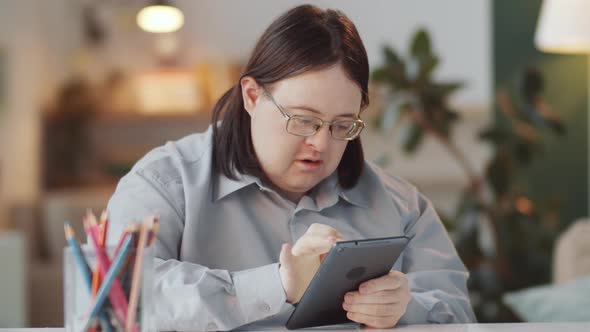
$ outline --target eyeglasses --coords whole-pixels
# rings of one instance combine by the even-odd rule
[[[313,116],[295,115],[288,114],[283,107],[278,104],[274,98],[266,88],[262,87],[265,94],[273,103],[281,113],[287,120],[286,129],[291,134],[299,136],[311,136],[317,133],[324,125],[328,125],[331,136],[335,139],[342,140],[353,140],[359,136],[365,126],[364,122],[360,119],[348,120],[340,120],[329,122]]]

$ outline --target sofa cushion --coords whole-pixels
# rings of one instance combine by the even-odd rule
[[[529,322],[563,322],[590,321],[590,277],[585,277],[569,282],[557,285],[550,285],[530,288],[516,292],[506,293],[503,297],[503,301],[523,320]]]

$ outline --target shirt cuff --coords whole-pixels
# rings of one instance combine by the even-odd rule
[[[449,307],[444,302],[428,293],[416,293],[412,292],[412,299],[408,305],[405,313],[399,321],[398,325],[422,324],[435,323],[441,324],[450,323],[453,321],[453,314]]]
[[[248,322],[259,320],[276,314],[280,312],[286,300],[286,295],[281,282],[278,263],[275,263],[251,269],[233,272],[232,276],[235,288],[245,320]]]

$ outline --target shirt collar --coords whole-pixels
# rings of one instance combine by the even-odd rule
[[[352,188],[344,190],[339,186],[337,171],[324,180],[312,191],[311,196],[315,198],[317,205],[320,210],[326,207],[336,204],[339,196],[351,204],[364,208],[368,208],[369,204],[368,197],[371,195],[365,190],[370,190],[366,181],[363,181],[363,174],[359,179],[357,184]],[[217,187],[213,199],[215,201],[219,200],[230,194],[255,183],[261,188],[265,188],[260,179],[251,175],[237,174],[237,179],[232,179],[220,173],[217,179]]]
[[[345,200],[354,205],[364,208],[368,208],[370,205],[370,199],[375,189],[372,185],[366,169],[369,166],[365,162],[361,175],[358,180],[355,186],[351,188],[341,190],[339,194]]]
[[[369,193],[363,190],[371,190],[364,181],[362,175],[355,187],[346,190],[342,189],[339,184],[337,170],[333,174],[318,184],[317,189],[310,193],[317,203],[319,210],[333,205],[337,203],[340,197],[342,198],[351,204],[364,208],[369,208]]]
[[[319,211],[325,208],[332,206],[338,202],[339,198],[340,188],[338,185],[338,179],[335,171],[334,173],[327,178],[320,182],[309,194],[310,198],[315,202],[315,209]]]
[[[364,194],[360,191],[356,189],[358,188],[356,186],[352,188],[347,190],[343,190],[340,194],[340,198],[341,197],[348,202],[354,205],[364,208],[368,208],[369,206],[368,198],[368,194]]]
[[[259,179],[253,176],[240,174],[236,174],[237,178],[236,179],[232,179],[228,177],[224,174],[220,174],[217,177],[216,189],[214,192],[213,201],[219,200],[232,193],[250,185],[254,183],[258,183],[260,185]]]

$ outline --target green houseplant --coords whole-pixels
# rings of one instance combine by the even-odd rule
[[[498,93],[496,99],[496,109],[490,125],[479,133],[478,139],[484,144],[490,144],[493,149],[493,154],[482,173],[475,170],[465,155],[452,140],[453,127],[460,122],[460,115],[448,105],[448,97],[462,87],[461,82],[439,82],[434,80],[433,73],[441,61],[433,50],[428,32],[420,28],[413,37],[406,57],[387,45],[383,48],[384,64],[372,72],[372,80],[387,90],[386,105],[375,118],[373,125],[380,130],[392,128],[404,118],[406,136],[402,136],[399,142],[406,153],[413,153],[419,149],[425,136],[429,135],[437,139],[459,164],[468,180],[468,184],[460,194],[461,198],[453,216],[441,216],[447,228],[454,233],[458,251],[471,273],[469,285],[474,308],[480,322],[507,321],[516,319],[502,304],[500,299],[504,292],[549,281],[551,249],[559,219],[559,200],[551,199],[540,202],[530,199],[521,176],[543,150],[543,133],[548,132],[553,135],[562,135],[566,131],[560,119],[551,112],[541,96],[543,81],[539,72],[533,68],[527,69],[521,80],[519,91],[502,90]],[[491,245],[482,245],[481,237],[484,232],[491,237]]]

